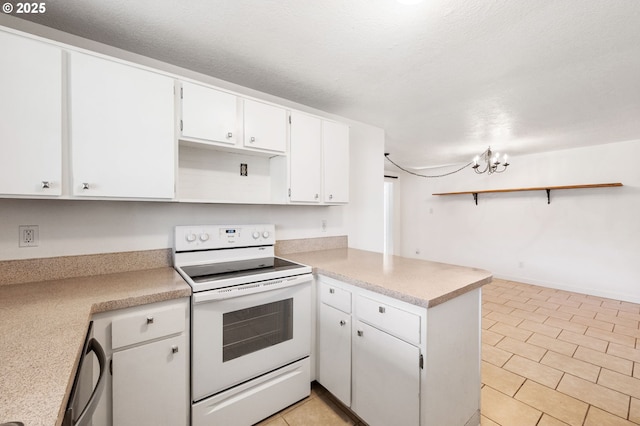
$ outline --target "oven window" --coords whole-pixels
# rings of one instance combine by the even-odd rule
[[[252,307],[223,314],[223,363],[248,354],[275,345],[293,338],[293,298]]]

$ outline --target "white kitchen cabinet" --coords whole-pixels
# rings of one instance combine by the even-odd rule
[[[287,149],[287,112],[284,108],[248,99],[244,99],[243,103],[244,137],[244,147],[251,149],[264,150],[276,153],[285,153]]]
[[[384,426],[396,424],[406,426],[419,426],[420,419],[420,349],[361,321],[356,321],[353,337],[352,380],[352,410],[371,426]]]
[[[181,111],[180,134],[182,140],[194,140],[226,145],[235,145],[237,140],[238,125],[237,104],[239,99],[235,95],[192,83],[183,82],[181,87],[180,96]]]
[[[72,179],[71,193],[75,196],[133,198],[173,198],[175,181],[174,79],[153,72],[109,60],[71,51],[69,59],[69,108]]]
[[[320,195],[322,191],[322,183],[321,179],[322,173],[322,119],[295,111],[291,111],[290,147],[290,200],[294,202],[317,203],[321,202]]]
[[[387,425],[391,424],[420,425],[420,391],[422,370],[421,323],[424,318],[421,309],[331,278],[322,275],[318,277],[318,301],[319,311],[318,324],[317,371],[319,383],[370,425]]]
[[[325,203],[348,203],[349,197],[349,127],[345,124],[323,120],[322,124],[323,168],[323,174],[324,185],[323,194]]]
[[[317,380],[346,406],[351,406],[351,315],[324,303],[320,303],[318,315]]]
[[[480,424],[480,319],[481,289],[475,289],[428,308],[403,301],[322,275],[318,275],[317,380],[361,418],[372,426],[393,424],[431,426],[450,425],[472,426]],[[342,335],[343,329],[335,326],[336,321],[351,325],[351,340]],[[352,349],[349,357],[345,347]],[[350,405],[348,394],[350,384]]]
[[[340,204],[348,203],[349,199],[349,128],[345,124],[324,120],[320,118],[302,113],[294,110],[291,115],[289,173],[289,202],[296,203]]]
[[[162,425],[169,426],[188,425],[190,408],[189,375],[190,352],[189,347],[189,298],[183,298],[101,313],[93,316],[94,336],[102,345],[111,368],[111,374],[107,376],[104,392],[92,420],[94,426]]]
[[[34,196],[61,195],[62,187],[61,166],[62,149],[61,145],[62,131],[62,51],[59,47],[0,31],[0,48],[3,58],[3,64],[0,68],[0,79],[3,83],[2,94],[0,100],[0,195],[21,195]]]
[[[114,353],[112,358],[113,384],[113,424],[118,426],[157,425],[169,426],[186,424],[187,412],[183,397],[188,393],[184,376],[189,373],[185,369],[185,356],[188,344],[183,335],[146,344]]]
[[[384,296],[372,297],[370,293],[345,283],[321,275],[318,280],[319,308],[318,331],[318,382],[370,425],[387,425],[391,424],[420,425],[420,379],[421,373],[420,324],[421,316],[401,309]],[[414,340],[414,345],[405,340]],[[404,339],[400,338],[394,334],[400,334]]]

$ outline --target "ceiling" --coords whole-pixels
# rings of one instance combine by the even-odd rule
[[[98,1],[76,0],[48,0],[46,14],[21,16],[35,22],[196,71],[385,129],[387,150],[395,161],[414,168],[466,162],[490,145],[496,150],[509,153],[512,164],[517,155],[581,146],[640,139],[640,0],[429,0],[417,5],[402,5],[393,0],[118,0]]]

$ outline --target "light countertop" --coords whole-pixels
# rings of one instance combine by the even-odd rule
[[[192,290],[173,268],[163,267],[153,269],[12,285],[0,285],[0,423],[19,420],[29,426],[47,426],[60,425],[91,316],[95,313],[190,296]]]
[[[172,267],[162,267],[152,269],[11,285],[0,285],[0,422],[21,421],[30,426],[60,426],[91,314],[151,303],[191,296],[191,288]],[[422,307],[430,308],[490,282],[492,274],[483,270],[415,259],[411,259],[354,249],[338,248],[326,250],[283,254],[281,257],[312,266],[315,272]]]
[[[416,259],[385,255],[379,253],[347,248],[284,254],[284,258],[314,267],[314,272],[366,289],[392,297],[419,306],[429,308],[447,301],[490,282],[493,274],[484,270]]]

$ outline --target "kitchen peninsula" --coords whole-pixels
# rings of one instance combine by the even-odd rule
[[[409,425],[478,425],[480,421],[480,385],[481,287],[492,280],[491,274],[483,270],[346,248],[332,249],[279,255],[294,261],[313,266],[317,279],[317,346],[316,350],[317,380],[341,401],[370,425],[398,424]]]

